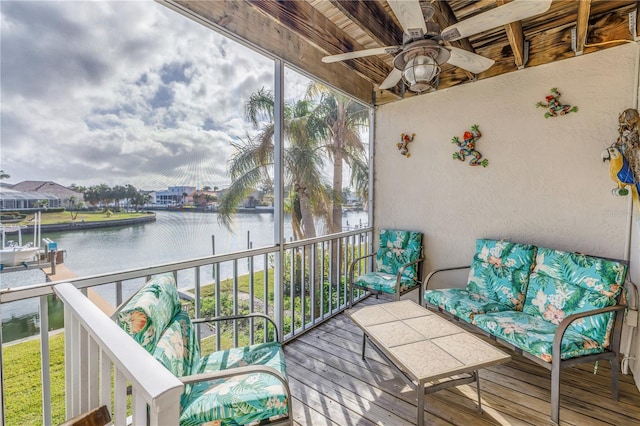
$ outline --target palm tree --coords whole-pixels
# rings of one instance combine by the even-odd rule
[[[317,209],[317,205],[314,201],[322,196],[323,190],[321,170],[322,166],[322,157],[318,145],[320,130],[316,126],[320,123],[312,118],[313,104],[310,100],[300,100],[293,103],[286,103],[284,109],[284,134],[289,144],[284,151],[284,174],[285,182],[293,193],[292,197],[293,201],[292,216],[299,211],[293,221],[295,237],[310,238],[316,236],[314,213]],[[258,134],[233,144],[236,152],[230,160],[229,170],[232,183],[221,199],[218,211],[220,221],[229,227],[231,215],[241,201],[246,198],[250,192],[261,186],[273,187],[274,141],[274,98],[272,92],[264,88],[252,94],[246,106],[246,117],[259,130]]]
[[[310,83],[307,92],[307,98],[313,99],[319,98],[318,104],[314,112],[314,118],[323,123],[317,126],[323,130],[324,148],[333,162],[332,192],[331,199],[331,214],[328,226],[330,234],[342,231],[343,177],[344,162],[351,167],[351,183],[355,184],[357,193],[362,196],[364,191],[368,191],[368,165],[365,146],[361,139],[360,131],[368,125],[368,109],[362,105],[347,97],[339,94],[323,85],[316,83]]]

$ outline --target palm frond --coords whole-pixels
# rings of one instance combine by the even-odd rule
[[[274,122],[274,96],[272,91],[263,87],[251,95],[245,106],[245,114],[248,120],[256,127],[258,126],[261,120],[270,122]]]

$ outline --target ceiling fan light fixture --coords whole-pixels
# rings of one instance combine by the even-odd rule
[[[422,93],[434,90],[437,84],[436,82],[441,70],[438,64],[431,56],[423,55],[417,55],[407,61],[402,72],[402,76],[404,81],[411,91],[418,93]]]

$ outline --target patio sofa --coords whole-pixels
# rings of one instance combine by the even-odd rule
[[[198,323],[251,317],[267,319],[276,327],[269,317],[261,314],[254,314],[191,320],[186,312],[182,311],[173,274],[161,274],[150,279],[116,315],[118,324],[158,361],[184,383],[185,387],[180,402],[180,425],[199,425],[203,423],[222,425],[239,425],[252,423],[267,424],[292,424],[291,399],[286,373],[284,354],[279,342],[275,341],[218,351],[201,357],[194,324]]]
[[[560,370],[580,363],[595,362],[606,358],[611,364],[612,397],[618,399],[618,373],[619,353],[625,298],[623,290],[627,267],[625,262],[512,242],[480,239],[476,243],[476,251],[470,266],[432,271],[425,281],[423,294],[426,305],[473,325],[492,338],[526,357],[551,370],[551,420],[559,424]],[[428,289],[429,283],[436,274],[466,268],[470,269],[466,288]]]

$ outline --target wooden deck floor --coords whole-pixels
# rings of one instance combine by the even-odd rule
[[[293,400],[294,420],[296,425],[340,425],[381,425],[398,426],[415,424],[416,414],[415,392],[396,370],[367,345],[365,362],[360,357],[362,333],[343,313],[301,336],[284,347]],[[512,355],[512,362],[480,371],[483,414],[477,412],[475,384],[458,386],[426,396],[425,422],[430,425],[550,425],[550,372],[500,345],[493,343]],[[632,376],[620,375],[620,401],[611,400],[609,366],[607,362],[601,362],[594,376],[592,363],[562,371],[560,425],[640,425],[640,393],[634,384]],[[361,304],[380,303],[373,298],[369,298]]]

